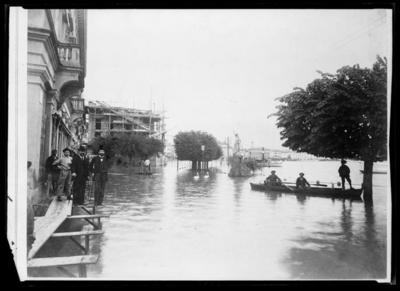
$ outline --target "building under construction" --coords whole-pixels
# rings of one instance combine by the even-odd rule
[[[122,133],[131,134],[141,134],[145,136],[152,137],[165,141],[165,132],[164,114],[155,112],[152,110],[142,110],[110,106],[104,102],[98,101],[94,102],[90,101],[86,107],[87,119],[89,125],[88,132],[88,141],[89,141],[96,137],[101,136],[114,135]]]

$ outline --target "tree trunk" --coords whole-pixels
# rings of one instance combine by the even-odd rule
[[[127,156],[129,157],[129,165],[133,164],[132,163],[133,156],[131,155]]]
[[[198,161],[192,161],[192,170],[196,170],[197,162]]]
[[[372,187],[372,183],[373,161],[364,161],[364,165],[363,184],[363,189],[364,193],[363,196],[365,201],[368,202],[372,202],[372,194],[373,192]]]

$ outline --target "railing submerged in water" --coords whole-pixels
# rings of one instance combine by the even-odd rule
[[[54,267],[68,276],[73,277],[77,277],[64,267],[69,266],[78,266],[78,276],[83,277],[87,277],[86,265],[96,263],[98,259],[99,255],[90,255],[90,236],[101,235],[104,233],[100,219],[104,217],[110,217],[106,214],[95,214],[95,205],[91,212],[87,207],[90,205],[76,205],[77,209],[82,210],[84,214],[80,214],[73,210],[72,200],[67,200],[63,199],[59,202],[54,196],[44,216],[35,217],[34,228],[35,239],[29,250],[28,255],[27,266],[30,270],[40,268]],[[52,256],[45,256],[35,257],[39,251],[44,247],[46,242],[52,238],[70,238],[79,248],[79,252],[71,254]],[[61,232],[60,229],[65,220],[76,220],[84,220],[93,226],[93,229],[86,229],[74,230],[69,226]],[[82,245],[80,240],[74,239],[77,237],[84,238],[84,245]]]
[[[60,63],[65,66],[80,67],[81,67],[80,56],[80,49],[79,45],[75,44],[58,43],[58,47],[57,47]]]

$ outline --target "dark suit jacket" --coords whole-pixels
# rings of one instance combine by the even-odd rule
[[[46,172],[47,174],[52,173],[59,173],[60,171],[57,166],[52,164],[58,159],[57,155],[56,157],[51,156],[46,159],[45,169],[46,167]]]
[[[101,160],[99,156],[97,156],[93,158],[90,164],[90,172],[93,173],[97,174],[98,173],[107,173],[108,171],[109,163],[106,157],[103,157],[103,161],[101,163]]]
[[[78,179],[79,178],[87,178],[89,174],[89,161],[87,157],[85,155],[83,159],[78,155],[74,155],[72,162],[71,169],[71,174],[76,173]]]
[[[350,168],[346,165],[342,165],[340,166],[338,171],[340,176],[342,177],[346,177],[350,175]]]

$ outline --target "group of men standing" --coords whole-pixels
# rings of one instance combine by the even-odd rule
[[[95,205],[100,206],[103,202],[105,186],[108,178],[108,162],[103,149],[100,149],[97,156],[90,160],[89,156],[86,153],[86,149],[84,146],[80,146],[77,154],[73,154],[72,150],[68,148],[64,148],[62,157],[57,157],[57,150],[53,150],[51,155],[46,161],[46,173],[48,177],[49,189],[49,194],[57,196],[60,201],[62,196],[66,196],[70,200],[72,199],[74,204],[80,205],[85,203],[85,195],[86,183],[91,177],[94,182],[94,201]]]

